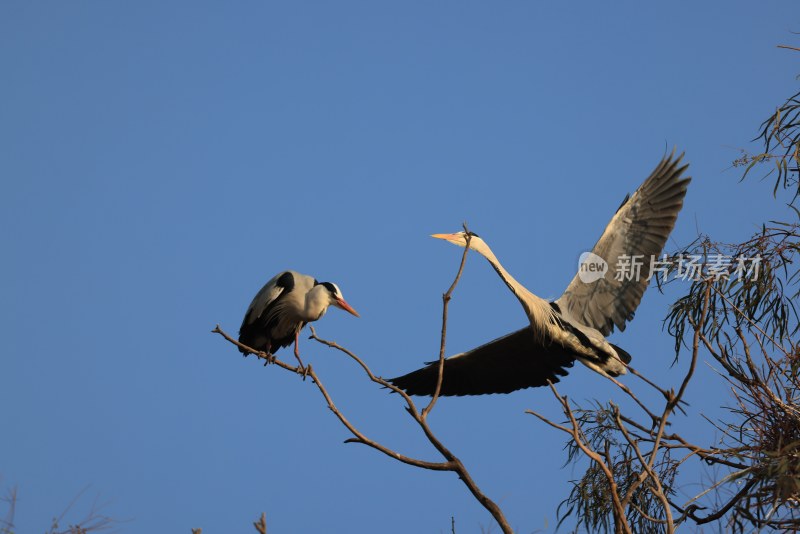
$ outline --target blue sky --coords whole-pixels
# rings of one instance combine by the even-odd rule
[[[0,487],[18,487],[17,525],[20,532],[43,531],[83,488],[90,487],[64,520],[77,521],[96,499],[124,532],[244,532],[264,510],[271,532],[447,532],[453,515],[459,532],[476,532],[491,521],[454,475],[413,470],[362,446],[341,444],[349,435],[330,414],[312,384],[241,356],[209,331],[217,324],[234,334],[252,296],[274,273],[290,268],[338,283],[361,319],[333,310],[318,324],[318,333],[355,350],[382,376],[402,375],[437,354],[442,296],[458,266],[459,250],[427,235],[458,230],[462,220],[487,240],[508,270],[540,296],[556,298],[574,274],[579,253],[590,248],[625,194],[634,190],[671,146],[684,150],[694,178],[671,245],[690,242],[699,230],[726,241],[743,240],[765,220],[786,214],[767,181],[738,182],[740,171],[729,167],[766,116],[797,88],[798,54],[774,46],[798,43],[792,2],[661,3],[529,2],[9,2],[0,5],[0,221],[2,225],[0,379],[4,437],[0,442]],[[563,465],[563,437],[525,414],[527,408],[560,417],[550,391],[527,390],[506,396],[440,400],[430,424],[520,532],[553,531],[556,507],[579,472]],[[366,433],[405,454],[437,459],[395,398],[368,383],[343,356],[303,339],[300,347],[349,418]],[[452,304],[447,353],[464,350],[526,324],[520,306],[483,260],[472,256]],[[611,338],[633,355],[636,367],[667,382],[676,378],[669,337],[660,330],[671,297],[650,290],[629,329]],[[693,410],[679,428],[702,441],[714,438],[697,414],[716,415],[728,396],[711,369],[705,366],[687,394]],[[575,368],[559,389],[575,399],[616,399],[619,393],[585,368]]]

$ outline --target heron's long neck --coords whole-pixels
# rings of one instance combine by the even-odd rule
[[[321,318],[325,313],[330,304],[330,299],[328,295],[328,290],[321,284],[312,288],[306,295],[305,299],[304,320],[307,322],[315,321]]]
[[[470,248],[472,248],[485,257],[512,292],[516,296],[528,315],[532,327],[535,333],[540,334],[546,332],[554,317],[554,313],[548,302],[532,293],[513,277],[502,265],[486,243],[481,240],[477,243],[472,242]]]

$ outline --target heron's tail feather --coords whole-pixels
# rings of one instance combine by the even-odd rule
[[[630,363],[633,357],[626,351],[620,347],[614,344],[610,344],[612,348],[616,351],[621,360],[626,364]]]

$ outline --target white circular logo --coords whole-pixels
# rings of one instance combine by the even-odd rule
[[[578,276],[582,282],[589,284],[603,278],[608,270],[608,264],[603,258],[591,252],[585,252],[580,255],[579,260]]]

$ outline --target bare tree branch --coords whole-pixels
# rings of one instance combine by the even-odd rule
[[[427,406],[420,412],[409,395],[372,372],[368,365],[354,353],[336,343],[318,337],[315,330],[311,327],[311,338],[326,346],[342,352],[355,361],[371,381],[400,395],[407,405],[407,412],[417,423],[428,440],[445,460],[444,462],[432,462],[406,456],[384,445],[369,438],[354,426],[338,408],[316,372],[310,364],[303,368],[285,363],[273,355],[258,351],[240,343],[225,332],[217,325],[213,331],[238,347],[246,350],[265,360],[265,364],[272,363],[281,368],[304,377],[309,376],[325,400],[328,407],[353,436],[345,443],[358,443],[366,445],[400,462],[421,468],[439,471],[451,471],[457,474],[473,496],[495,519],[505,534],[509,534],[513,532],[500,507],[481,491],[460,459],[453,454],[434,434],[427,421],[427,416],[433,408],[440,393],[443,374],[448,306],[454,291],[461,277],[465,265],[469,242],[469,238],[457,273],[453,282],[443,297],[442,329],[440,347],[439,372],[435,394]]]

